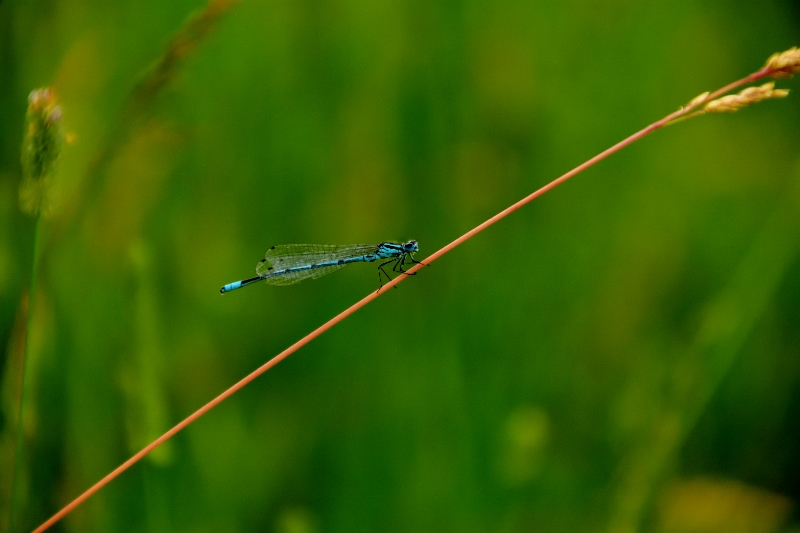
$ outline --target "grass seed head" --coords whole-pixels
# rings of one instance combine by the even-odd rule
[[[62,111],[53,90],[48,87],[32,91],[29,96],[26,116],[24,137],[21,149],[21,159],[23,178],[20,190],[20,206],[25,213],[34,214],[43,210],[47,203],[47,196],[62,146],[64,136],[62,126]]]
[[[765,67],[773,71],[769,76],[776,78],[789,78],[794,74],[800,72],[800,48],[794,47],[783,52],[773,54],[766,62]]]
[[[788,95],[789,91],[785,89],[774,89],[774,82],[770,82],[760,86],[754,87],[749,87],[741,91],[737,94],[725,96],[711,101],[704,107],[704,111],[708,113],[717,113],[734,112],[740,109],[764,100],[778,98],[782,98]]]

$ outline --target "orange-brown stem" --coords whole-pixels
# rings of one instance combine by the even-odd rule
[[[357,311],[385,292],[406,280],[410,276],[398,276],[378,290],[369,294],[316,329],[262,365],[186,418],[115,469],[34,530],[34,533],[43,532],[116,477],[160,445],[268,370],[326,331]],[[770,75],[774,71],[764,68],[708,95],[703,99],[672,113],[623,140],[547,184],[469,231],[426,258],[423,263],[416,264],[408,270],[408,274],[415,273],[479,233],[577,174],[665,125],[694,111],[701,105],[721,95],[741,86]]]

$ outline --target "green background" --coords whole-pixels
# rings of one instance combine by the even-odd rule
[[[354,265],[328,277],[284,288],[260,284],[220,297],[219,286],[251,275],[266,248],[281,243],[347,243],[418,239],[421,259],[535,189],[706,90],[713,90],[760,68],[770,54],[800,44],[800,6],[787,2],[412,0],[403,2],[356,0],[245,0],[178,62],[162,90],[130,109],[130,95],[201,1],[4,0],[0,5],[0,337],[3,414],[0,427],[1,529],[8,525],[27,291],[31,273],[34,219],[19,212],[20,150],[27,95],[34,87],[53,86],[62,102],[64,130],[74,139],[63,148],[50,216],[42,221],[25,383],[24,454],[17,459],[17,531],[30,530],[160,434],[252,370],[377,287],[374,265]],[[793,94],[733,114],[702,117],[662,130],[592,168],[479,235],[332,329],[185,430],[70,514],[53,531],[316,532],[469,532],[798,531],[794,506],[800,497],[800,92],[796,79],[778,81]]]

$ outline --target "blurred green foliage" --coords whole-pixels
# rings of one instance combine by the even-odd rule
[[[358,0],[241,2],[177,61],[149,99],[134,98],[190,16],[205,7],[200,1],[5,0],[0,5],[0,341],[3,351],[0,444],[1,528],[8,522],[21,362],[34,225],[17,207],[26,96],[33,88],[52,85],[62,101],[64,129],[74,140],[62,150],[51,219],[42,223],[27,366],[18,530],[35,527],[143,446],[256,367],[376,286],[374,266],[356,265],[325,278],[288,287],[258,285],[221,297],[220,285],[248,276],[269,245],[298,242],[345,243],[417,238],[423,257],[560,174],[689,100],[758,69],[770,54],[800,43],[799,8],[789,1],[631,2],[485,0],[384,2]],[[800,495],[800,104],[794,95],[728,116],[706,116],[665,129],[605,161],[480,235],[328,332],[178,435],[69,515],[54,531],[494,532],[787,531],[798,524],[792,510]]]

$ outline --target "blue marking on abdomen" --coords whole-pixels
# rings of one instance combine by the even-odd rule
[[[239,288],[242,286],[242,282],[240,281],[224,285],[220,291],[222,293],[228,292]]]

